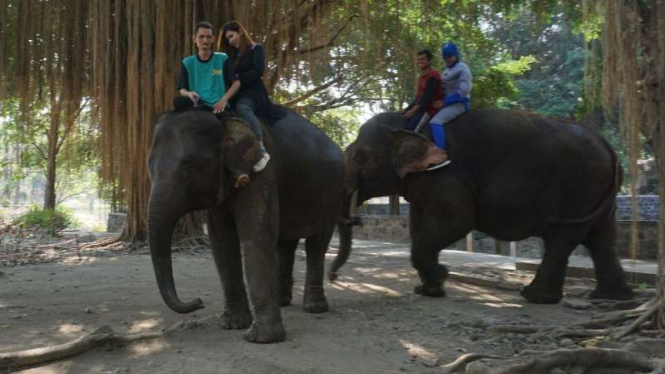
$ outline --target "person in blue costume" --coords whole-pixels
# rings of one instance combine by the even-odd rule
[[[238,91],[240,87],[240,83],[235,75],[232,62],[225,53],[213,52],[215,38],[213,25],[208,22],[200,22],[195,26],[193,39],[197,47],[197,53],[183,59],[177,85],[177,89],[181,96],[174,99],[174,106],[176,111],[187,109],[193,107],[211,111],[221,118],[224,114],[225,109],[230,108],[229,101]]]
[[[446,147],[445,134],[444,125],[469,110],[472,84],[472,75],[468,66],[460,60],[459,52],[457,46],[451,42],[447,42],[442,47],[442,53],[446,68],[441,75],[444,93],[444,97],[441,104],[442,108],[432,118],[429,123],[430,129],[435,144],[444,151]],[[427,169],[429,170],[437,169],[450,163],[450,159],[433,166]]]

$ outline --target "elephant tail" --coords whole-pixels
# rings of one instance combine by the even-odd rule
[[[614,176],[612,180],[613,181],[604,198],[591,213],[584,217],[575,219],[550,219],[549,222],[557,224],[568,224],[572,225],[579,224],[584,224],[596,220],[601,217],[604,217],[615,214],[616,208],[616,196],[620,188],[623,181],[623,170],[615,153],[605,139],[601,138],[602,142],[611,154],[614,165]]]

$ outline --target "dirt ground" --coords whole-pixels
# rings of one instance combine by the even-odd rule
[[[565,305],[537,305],[527,303],[516,290],[491,288],[454,281],[447,282],[447,298],[426,298],[411,293],[418,277],[406,257],[390,251],[380,252],[359,249],[353,253],[337,284],[326,283],[326,292],[332,310],[322,315],[307,314],[302,309],[302,294],[305,266],[303,252],[299,250],[295,268],[294,304],[281,310],[288,336],[284,343],[260,345],[243,341],[241,331],[222,330],[215,321],[224,300],[212,257],[206,250],[174,254],[176,286],[183,301],[200,296],[207,307],[190,315],[178,315],[166,307],[158,292],[149,255],[140,248],[129,253],[101,251],[59,257],[56,262],[0,268],[0,353],[63,343],[90,332],[103,325],[109,325],[118,333],[158,331],[186,319],[205,319],[200,325],[188,329],[178,330],[164,338],[145,341],[121,348],[99,348],[75,357],[43,366],[17,371],[24,374],[127,373],[227,373],[231,374],[286,373],[318,374],[337,373],[436,373],[442,370],[436,366],[448,363],[466,352],[494,353],[512,355],[527,344],[545,344],[554,348],[572,343],[551,338],[487,332],[487,327],[497,324],[533,324],[556,325],[586,317],[598,312],[597,308],[578,310]],[[594,282],[580,279],[569,291],[576,295],[580,289],[591,290]],[[491,272],[496,270],[462,267],[454,271],[473,273]],[[333,249],[328,255],[328,264],[334,254]]]

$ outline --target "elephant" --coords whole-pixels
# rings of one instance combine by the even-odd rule
[[[562,299],[568,257],[579,243],[588,248],[594,264],[597,285],[590,297],[617,300],[630,300],[634,295],[627,283],[615,249],[615,223],[616,195],[622,180],[622,170],[615,153],[604,139],[594,132],[582,126],[527,112],[495,109],[480,109],[468,112],[446,125],[447,151],[452,163],[444,168],[428,171],[427,167],[444,159],[446,154],[422,134],[403,130],[404,120],[399,113],[384,113],[376,115],[361,126],[358,137],[346,150],[347,173],[345,181],[345,205],[349,204],[352,193],[357,192],[357,205],[373,197],[400,194],[410,203],[409,226],[411,241],[411,261],[422,282],[413,291],[426,296],[445,297],[443,286],[448,270],[438,263],[438,253],[444,248],[463,238],[474,228],[502,241],[517,241],[533,236],[542,238],[545,245],[543,260],[532,282],[521,290],[521,294],[532,303],[557,303]],[[330,280],[335,280],[339,269],[349,256],[351,245],[342,246],[329,271]]]
[[[172,234],[178,219],[186,213],[199,210],[207,210],[207,224],[214,260],[224,290],[224,304],[220,325],[226,329],[248,329],[244,335],[246,341],[261,343],[284,341],[285,333],[279,307],[291,304],[295,253],[300,238],[305,238],[307,269],[303,305],[306,312],[321,313],[329,309],[323,287],[325,254],[337,223],[342,215],[343,185],[345,162],[342,150],[322,131],[294,112],[286,110],[285,117],[264,128],[264,144],[272,159],[265,169],[251,175],[252,165],[261,155],[257,139],[247,123],[238,118],[217,119],[212,113],[198,110],[167,112],[157,120],[152,145],[148,158],[148,167],[151,184],[148,207],[148,237],[152,262],[161,296],[169,308],[178,313],[188,313],[204,307],[200,298],[185,303],[179,299],[174,283],[171,254]]]

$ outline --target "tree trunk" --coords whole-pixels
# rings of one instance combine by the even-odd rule
[[[15,165],[20,166],[21,156],[21,146],[17,143],[14,147],[14,161]],[[14,204],[19,204],[20,202],[20,191],[21,183],[15,183],[14,188]]]
[[[56,162],[58,150],[57,144],[58,142],[58,132],[60,121],[59,105],[51,105],[51,120],[48,138],[48,148],[46,172],[46,180],[44,196],[44,202],[43,209],[54,210],[56,205],[56,194],[55,190],[56,176]]]
[[[400,206],[399,195],[390,195],[389,198],[389,215],[399,215],[400,213]]]

